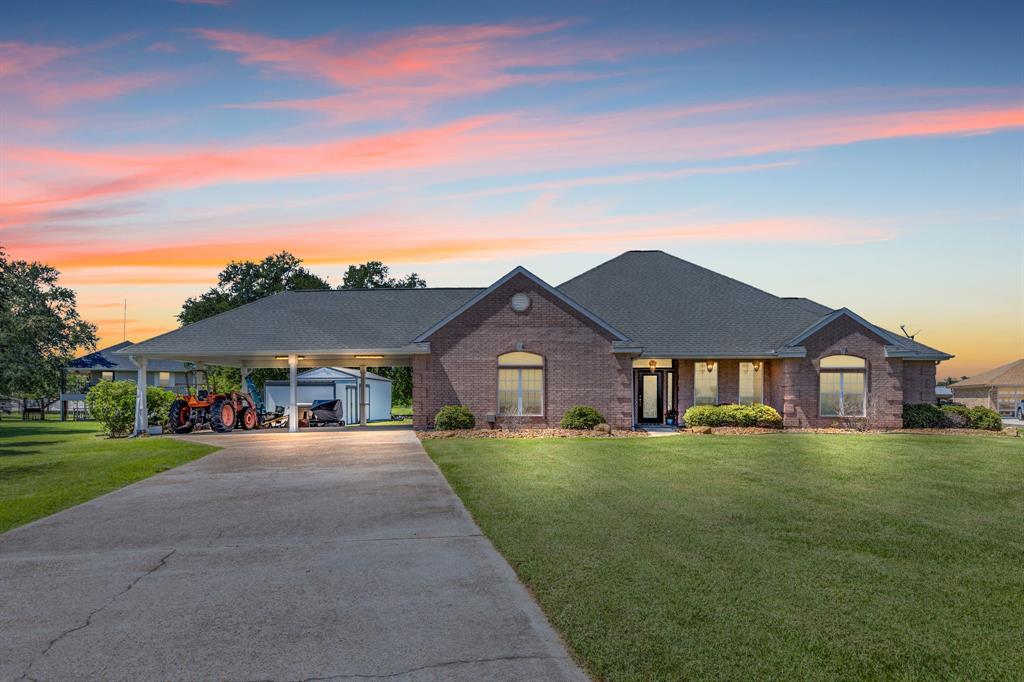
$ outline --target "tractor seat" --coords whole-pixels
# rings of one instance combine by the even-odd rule
[[[203,401],[207,399],[209,394],[207,390],[202,389],[197,391],[197,399],[201,401]]]

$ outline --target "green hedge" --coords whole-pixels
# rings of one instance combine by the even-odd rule
[[[134,426],[136,399],[136,383],[128,381],[108,381],[97,384],[88,391],[85,401],[90,415],[100,423],[111,436],[119,436],[129,434]],[[175,397],[173,393],[162,388],[150,386],[147,389],[147,402],[148,424],[163,425],[166,421],[170,406]]]
[[[465,406],[459,405],[448,405],[441,408],[434,418],[434,424],[436,429],[441,430],[455,430],[472,429],[475,425],[475,418],[471,412]]]
[[[743,405],[732,404],[728,405],[705,405],[689,407],[682,418],[687,426],[709,426],[713,427],[724,426],[756,427],[769,428],[782,428],[782,417],[774,408],[761,404]]]
[[[904,404],[902,416],[903,420],[903,428],[913,429],[930,428],[942,428],[946,426],[946,417],[943,409],[934,404],[928,403],[922,403],[920,404]]]
[[[604,418],[594,407],[583,405],[579,405],[571,408],[566,412],[561,421],[560,426],[564,429],[591,430],[597,425],[605,422]]]
[[[1002,430],[1002,420],[998,413],[985,407],[968,407],[960,405],[939,406],[928,403],[903,405],[903,428],[969,428],[983,430],[998,431]]]

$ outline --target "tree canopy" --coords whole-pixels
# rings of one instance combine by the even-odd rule
[[[302,261],[290,253],[283,251],[258,261],[232,261],[218,274],[218,284],[201,295],[187,299],[177,317],[181,325],[189,324],[273,294],[288,290],[307,289],[331,289],[328,281],[301,266]]]
[[[390,276],[390,268],[380,261],[369,261],[363,264],[349,266],[343,276],[343,281],[338,289],[363,288],[426,288],[426,282],[414,272],[404,277],[395,278]]]
[[[58,284],[60,274],[56,269],[38,262],[9,260],[4,249],[0,246],[0,394],[40,400],[56,399],[60,391],[60,371],[74,356],[77,350],[94,350],[97,342],[96,327],[79,316],[75,291]]]

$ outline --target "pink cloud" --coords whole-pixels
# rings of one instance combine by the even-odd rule
[[[1024,127],[1024,108],[993,106],[989,108],[952,108],[860,114],[826,112],[802,115],[776,115],[724,122],[690,121],[676,111],[638,110],[613,114],[549,119],[517,115],[472,117],[436,126],[305,144],[190,148],[131,148],[102,151],[10,146],[6,151],[8,177],[0,210],[0,225],[30,224],[38,213],[91,200],[220,184],[303,178],[327,175],[370,175],[398,171],[430,171],[432,180],[444,168],[444,179],[547,170],[566,170],[612,164],[670,163],[753,156],[900,137],[974,134]],[[639,182],[657,171],[645,171],[634,179]],[[558,186],[538,187],[536,191],[557,190]],[[618,182],[635,181],[623,176]]]
[[[0,78],[25,75],[38,70],[58,60],[75,54],[76,50],[72,48],[9,41],[0,43]]]
[[[39,118],[37,109],[61,107],[74,103],[113,99],[130,92],[167,83],[170,78],[168,74],[123,74],[109,75],[98,73],[85,63],[86,56],[122,41],[125,37],[120,37],[106,43],[83,48],[34,44],[19,42],[0,42],[0,84],[9,103],[16,103],[11,109],[27,106],[32,115],[19,114],[21,118]]]
[[[364,39],[345,39],[326,36],[304,39],[282,39],[259,34],[200,28],[197,32],[220,50],[238,54],[242,63],[260,65],[271,71],[324,81],[339,89],[339,94],[315,98],[233,105],[238,107],[289,109],[315,111],[340,121],[408,115],[442,100],[479,95],[521,85],[537,85],[595,78],[597,74],[579,70],[582,65],[598,62],[614,62],[632,54],[679,51],[709,44],[709,40],[674,41],[653,46],[649,40],[582,40],[555,34],[567,25],[563,21],[421,28]]]

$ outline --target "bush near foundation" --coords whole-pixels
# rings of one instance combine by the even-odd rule
[[[717,427],[721,426],[740,427],[781,428],[783,421],[781,415],[772,407],[761,404],[743,405],[732,404],[728,405],[705,405],[689,407],[683,417],[686,426],[690,427],[699,426]]]
[[[595,408],[585,405],[579,405],[571,408],[564,415],[560,423],[561,428],[566,429],[591,430],[596,426],[605,422],[604,418]]]
[[[942,408],[936,405],[928,403],[923,403],[919,404],[904,404],[902,416],[903,418],[903,428],[913,429],[930,428],[942,428],[947,426],[946,420],[946,416]]]
[[[111,436],[123,436],[131,432],[134,426],[136,401],[136,384],[129,381],[110,381],[100,383],[92,387],[86,395],[85,402],[91,416],[99,422]],[[175,397],[173,393],[158,387],[149,386],[147,390],[148,424],[161,425],[166,421],[170,406]]]
[[[1002,419],[998,413],[985,407],[968,407],[960,405],[937,406],[929,403],[921,404],[904,404],[903,411],[903,428],[968,428],[981,430],[1002,431]]]
[[[465,406],[459,405],[448,405],[441,408],[434,419],[434,425],[437,430],[451,430],[472,429],[475,425],[475,419],[473,415]]]

